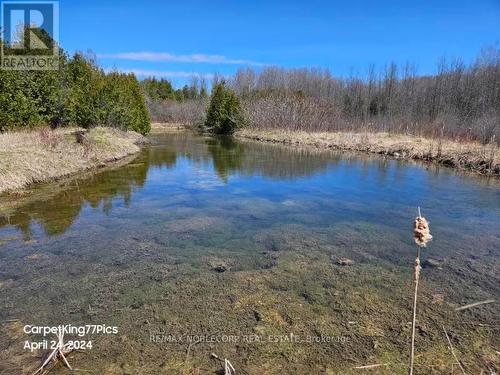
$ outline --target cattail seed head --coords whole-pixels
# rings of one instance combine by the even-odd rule
[[[421,247],[426,247],[427,243],[432,240],[432,236],[430,233],[429,223],[427,221],[424,217],[417,216],[414,223],[413,234],[414,239],[417,245]]]

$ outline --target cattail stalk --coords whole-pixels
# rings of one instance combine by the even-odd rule
[[[415,261],[414,276],[415,289],[414,292],[413,310],[412,329],[411,344],[410,365],[410,369],[409,374],[411,375],[413,374],[414,356],[414,347],[416,327],[416,316],[417,302],[418,290],[420,270],[421,266],[420,265],[420,248],[421,247],[417,246],[417,253]]]
[[[415,285],[413,307],[412,331],[411,340],[411,348],[410,359],[409,374],[413,375],[414,357],[416,322],[416,316],[418,292],[419,280],[421,268],[420,263],[420,252],[422,247],[426,247],[427,243],[432,239],[429,228],[429,224],[425,218],[421,216],[420,207],[418,207],[418,215],[414,223],[413,236],[417,246],[414,273],[414,281]]]

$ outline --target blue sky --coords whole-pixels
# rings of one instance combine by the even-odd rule
[[[155,74],[169,78],[181,85],[189,74],[196,73],[209,75],[213,73],[230,74],[240,67],[250,66],[277,65],[287,67],[328,67],[334,75],[345,76],[354,73],[364,74],[368,65],[372,63],[380,67],[390,61],[415,63],[420,74],[432,73],[441,57],[458,57],[470,62],[482,48],[500,41],[500,0],[408,1],[364,1],[358,0],[340,1],[262,1],[258,0],[238,1],[193,1],[189,0],[175,1],[126,1],[92,0],[80,1],[60,0],[60,40],[63,47],[70,52],[90,49],[98,55],[100,64],[107,68]]]

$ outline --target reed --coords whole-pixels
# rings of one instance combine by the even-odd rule
[[[425,218],[421,216],[420,207],[418,207],[418,216],[415,218],[413,230],[413,237],[417,246],[417,250],[416,255],[414,271],[414,281],[415,287],[414,292],[413,311],[412,326],[411,347],[409,371],[409,375],[413,375],[415,342],[416,320],[416,314],[418,294],[418,290],[421,267],[420,264],[420,256],[421,248],[426,247],[427,243],[433,238],[430,232],[429,224]]]

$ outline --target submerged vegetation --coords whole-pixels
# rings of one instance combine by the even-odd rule
[[[68,360],[71,366],[95,374],[215,373],[222,365],[212,359],[211,352],[230,360],[239,374],[405,374],[408,370],[413,295],[410,265],[415,258],[408,220],[418,201],[426,202],[425,216],[432,218],[435,251],[421,253],[425,276],[419,288],[415,341],[415,374],[449,374],[456,365],[442,326],[467,374],[498,371],[497,303],[488,303],[462,309],[476,301],[498,299],[498,281],[496,181],[469,177],[465,183],[451,171],[443,168],[428,171],[405,163],[367,156],[349,157],[350,153],[332,153],[178,133],[156,136],[151,147],[143,149],[133,163],[54,189],[54,185],[38,197],[34,192],[29,206],[19,205],[0,221],[1,258],[0,287],[0,372],[33,374],[51,350],[21,351],[23,341],[36,338],[23,332],[24,324],[105,324],[119,327],[117,335],[92,335],[93,349],[74,352]],[[53,374],[68,372],[59,365]]]

